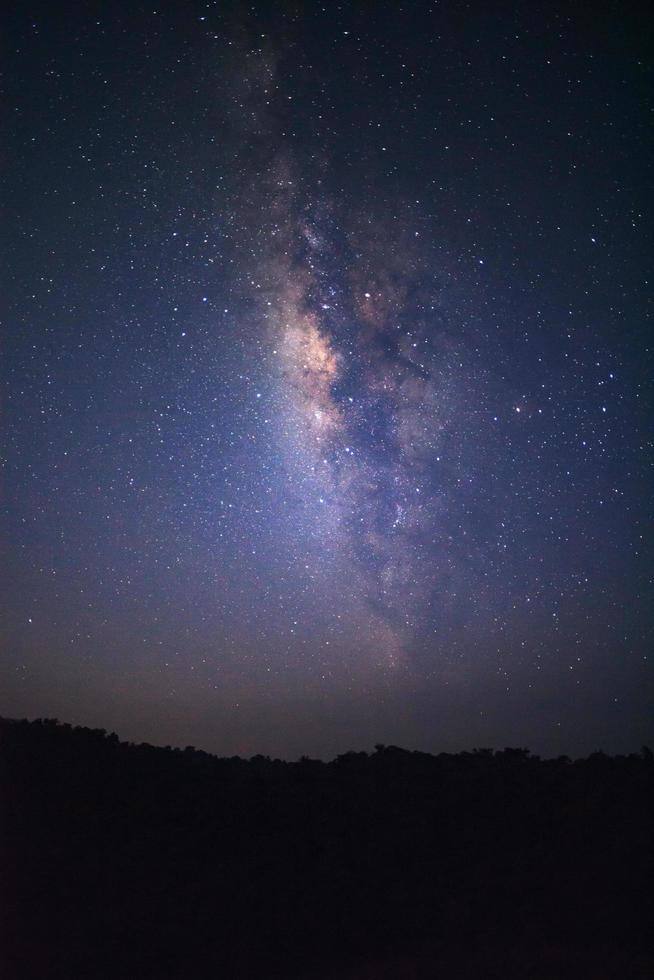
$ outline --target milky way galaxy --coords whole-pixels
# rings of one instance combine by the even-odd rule
[[[14,125],[8,200],[15,202],[6,362],[6,640],[0,715],[45,715],[115,729],[125,738],[196,745],[221,753],[331,754],[383,741],[436,751],[513,743],[552,753],[637,749],[650,732],[645,692],[654,605],[646,530],[649,519],[648,333],[642,33],[635,13],[588,20],[565,5],[513,8],[507,15],[449,4],[325,6],[260,3],[123,10],[110,21],[67,6],[12,15],[10,106]]]

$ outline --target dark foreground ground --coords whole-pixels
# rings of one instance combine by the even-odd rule
[[[433,980],[644,978],[652,975],[648,936],[651,920],[651,795],[654,764],[651,752],[612,758],[599,753],[580,761],[537,759],[521,748],[434,756],[378,746],[374,754],[350,753],[331,762],[219,759],[191,749],[182,751],[124,744],[105,732],[40,722],[0,722],[1,900],[0,974],[3,978],[149,980],[220,978],[301,978],[305,980]]]

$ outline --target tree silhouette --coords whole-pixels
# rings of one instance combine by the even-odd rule
[[[539,759],[522,747],[433,756],[377,744],[374,754],[347,752],[328,764],[305,757],[295,764],[264,757],[219,759],[188,745],[184,750],[125,744],[101,729],[72,728],[52,720],[0,722],[1,870],[5,900],[1,922],[4,978],[93,977],[280,977],[287,978],[484,976],[548,977],[645,977],[649,962],[652,780],[654,761],[651,751],[612,758],[598,751],[585,760]]]

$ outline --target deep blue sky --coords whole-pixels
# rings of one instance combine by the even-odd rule
[[[379,741],[434,751],[520,744],[544,754],[629,751],[650,740],[652,634],[650,265],[648,24],[642,5],[448,3],[14,5],[7,24],[6,319],[4,346],[4,628],[0,714],[51,717],[114,729],[124,738],[201,747],[221,754],[330,755]]]

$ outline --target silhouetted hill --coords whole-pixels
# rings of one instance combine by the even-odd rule
[[[583,760],[539,760],[524,749],[431,755],[378,745],[373,754],[349,752],[332,761],[217,758],[191,748],[176,750],[126,744],[106,732],[39,720],[0,722],[0,783],[2,818],[3,978],[158,978],[366,978],[635,978],[649,976],[647,939],[650,922],[652,752],[616,757],[596,753]]]

